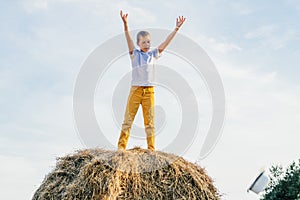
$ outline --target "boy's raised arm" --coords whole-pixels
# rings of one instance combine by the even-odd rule
[[[120,15],[123,21],[124,25],[125,36],[127,41],[129,52],[131,55],[133,51],[134,50],[134,46],[133,41],[130,35],[128,28],[128,13],[124,14],[123,13],[121,9],[120,14]]]
[[[187,19],[183,16],[179,16],[176,20],[176,27],[168,36],[165,41],[161,43],[158,47],[158,49],[159,53],[160,53],[165,50],[165,49],[169,44],[176,34],[179,29],[185,21]]]

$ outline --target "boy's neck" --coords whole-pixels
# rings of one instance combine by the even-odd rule
[[[145,53],[149,51],[150,48],[145,50],[146,49],[142,49],[140,48],[141,51]]]

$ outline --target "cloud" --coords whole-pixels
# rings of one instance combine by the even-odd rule
[[[26,11],[30,13],[31,13],[37,10],[44,10],[48,9],[48,4],[49,0],[27,0],[23,2],[23,6]]]
[[[222,63],[216,65],[220,65],[220,70],[223,76],[224,76],[228,79],[231,79],[236,81],[240,81],[244,82],[245,81],[249,82],[250,81],[256,84],[271,83],[272,81],[276,81],[277,72],[276,71],[272,71],[263,73],[264,72],[259,72],[257,68],[256,70],[255,67],[247,66],[247,65],[239,67],[235,67],[235,65],[222,62]]]
[[[42,10],[46,10],[51,7],[55,7],[59,5],[67,5],[78,6],[82,12],[84,10],[92,14],[92,15],[105,17],[106,22],[111,22],[111,16],[114,15],[118,16],[121,9],[129,13],[130,23],[141,26],[146,24],[155,22],[157,19],[155,15],[148,9],[143,8],[139,6],[134,5],[134,3],[123,1],[115,1],[117,0],[108,1],[88,0],[90,1],[82,0],[26,0],[23,4],[24,9],[29,13]]]
[[[130,2],[126,1],[110,1],[100,2],[96,0],[91,0],[93,1],[90,1],[91,8],[90,9],[97,15],[101,16],[108,17],[108,20],[113,15],[117,16],[119,20],[121,20],[119,17],[119,10],[123,10],[124,13],[128,13],[129,25],[138,26],[147,26],[147,24],[150,24],[157,21],[155,14],[148,9],[142,8],[144,7],[137,6]],[[85,3],[86,3],[84,0],[80,0]],[[105,8],[105,10],[102,9]]]
[[[281,142],[285,142],[294,144],[295,137],[294,133],[297,129],[297,123],[300,119],[300,106],[296,102],[300,99],[299,86],[288,83],[275,71],[263,72],[258,70],[246,68],[241,64],[238,66],[222,62],[223,64],[220,70],[221,75],[224,81],[226,95],[228,108],[227,111],[227,120],[237,123],[236,126],[245,128],[244,132],[248,132],[249,129],[255,131],[251,137],[261,137],[260,133],[264,135],[264,139],[270,138],[268,144],[273,144],[280,145]],[[255,124],[255,126],[251,128],[251,124]]]
[[[274,33],[277,28],[275,25],[264,25],[266,26],[262,26],[255,29],[250,32],[246,33],[245,36],[246,39],[255,39],[257,38],[262,39],[266,38],[270,36]]]
[[[222,137],[212,154],[206,159],[203,162],[208,170],[212,177],[216,177],[216,182],[220,191],[227,191],[227,197],[231,199],[251,199],[245,191],[249,185],[251,180],[262,166],[270,167],[273,163],[278,163],[286,164],[298,158],[299,146],[298,126],[300,119],[300,107],[299,103],[300,95],[300,90],[299,85],[290,84],[284,80],[277,71],[271,70],[266,72],[249,65],[245,62],[239,63],[230,62],[223,59],[215,61],[224,83],[227,104],[225,125]],[[229,171],[234,170],[230,173],[224,173],[224,171],[231,172]],[[222,165],[222,171],[218,166]]]
[[[4,156],[0,155],[1,164],[0,167],[0,174],[1,178],[0,180],[1,194],[1,198],[4,199],[18,199],[20,198],[19,193],[22,193],[23,197],[21,198],[27,198],[27,199],[31,198],[31,192],[32,188],[31,184],[33,179],[36,179],[36,175],[34,169],[33,164],[34,163],[29,160],[25,159],[21,157],[12,157]],[[18,188],[18,192],[16,192],[16,188]]]
[[[245,34],[244,37],[245,39],[254,40],[258,40],[263,46],[270,47],[276,50],[282,48],[286,46],[292,41],[296,38],[296,32],[292,29],[289,28],[287,29],[281,26],[272,24],[270,25],[266,25],[258,27],[255,29]]]
[[[13,151],[18,151],[22,153],[14,154],[12,152],[8,153],[2,151],[0,155],[0,159],[1,163],[0,168],[0,175],[1,199],[31,199],[36,189],[38,189],[44,178],[55,165],[56,157],[60,157],[66,154],[74,151],[74,145],[63,145],[55,143],[47,142],[43,142],[43,143],[32,140],[29,142],[25,140],[11,141],[4,141],[1,137],[0,140],[1,147],[5,147]],[[27,148],[19,148],[19,146]],[[15,191],[17,187],[18,192]]]
[[[290,7],[294,9],[298,9],[296,10],[300,11],[300,4],[298,0],[288,0],[284,2]]]
[[[234,11],[240,15],[249,15],[254,13],[255,11],[255,10],[252,5],[248,4],[244,3],[246,2],[238,1],[232,1],[234,2],[229,2],[229,4]]]
[[[233,43],[230,43],[218,40],[216,38],[210,37],[203,35],[200,36],[197,36],[199,37],[195,40],[198,40],[201,45],[205,48],[212,50],[217,53],[225,54],[236,51],[240,51],[243,49],[237,45]]]

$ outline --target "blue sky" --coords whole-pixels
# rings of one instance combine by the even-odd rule
[[[84,147],[77,134],[73,118],[72,97],[76,78],[83,62],[97,46],[116,35],[122,33],[123,29],[119,14],[120,8],[129,13],[130,29],[142,29],[146,27],[173,29],[177,15],[185,15],[187,20],[180,32],[197,42],[207,53],[216,65],[224,84],[226,97],[226,119],[222,136],[213,152],[203,160],[199,161],[213,178],[220,191],[225,194],[224,199],[258,199],[257,195],[245,193],[247,188],[262,166],[268,167],[273,164],[287,164],[299,157],[299,145],[300,99],[299,64],[300,26],[297,20],[300,16],[300,2],[295,0],[261,1],[214,0],[210,1],[145,1],[49,0],[26,0],[22,1],[0,1],[0,14],[0,104],[1,108],[0,121],[1,130],[0,141],[0,177],[1,199],[17,199],[30,198],[45,176],[55,165],[55,158]],[[198,158],[186,157],[193,162]]]

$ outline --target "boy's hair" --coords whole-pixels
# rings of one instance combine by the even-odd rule
[[[137,38],[137,43],[139,43],[140,36],[144,37],[148,35],[150,35],[150,33],[146,31],[140,31],[139,33],[138,31]]]

